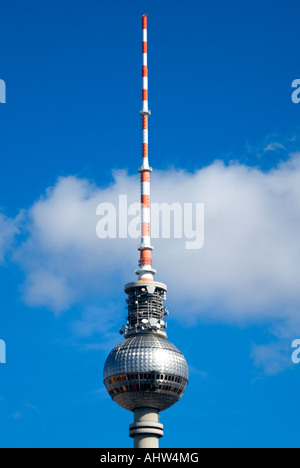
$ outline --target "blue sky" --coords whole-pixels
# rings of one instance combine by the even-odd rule
[[[125,317],[123,285],[133,279],[138,256],[134,241],[115,241],[105,246],[95,235],[97,201],[126,192],[134,201],[139,189],[137,170],[140,164],[141,52],[141,12],[149,13],[149,50],[150,158],[158,176],[153,175],[153,196],[159,199],[184,201],[184,192],[193,201],[205,202],[207,209],[205,248],[192,255],[182,249],[178,254],[180,269],[174,260],[177,242],[157,241],[154,261],[160,273],[158,279],[169,284],[169,338],[185,355],[190,366],[190,384],[181,402],[161,416],[166,432],[161,447],[192,447],[299,446],[299,413],[296,397],[300,381],[300,367],[290,365],[291,341],[300,337],[299,261],[299,107],[291,102],[291,82],[300,77],[297,50],[299,39],[299,1],[283,1],[123,1],[69,0],[19,1],[1,2],[1,49],[0,76],[7,84],[7,103],[0,108],[2,170],[0,174],[0,278],[2,297],[0,336],[7,343],[7,364],[0,366],[0,445],[4,447],[129,447],[128,428],[133,416],[112,403],[102,385],[102,369],[109,350],[122,339],[117,332]],[[68,223],[69,207],[75,207],[75,217]],[[190,271],[200,276],[190,283]],[[128,171],[115,178],[114,170]]]

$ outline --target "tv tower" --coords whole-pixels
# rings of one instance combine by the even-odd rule
[[[142,100],[143,104],[140,114],[142,118],[143,130],[143,161],[139,171],[141,175],[141,236],[139,268],[136,272],[138,276],[137,281],[125,285],[125,291],[128,296],[127,302],[128,310],[127,322],[119,332],[125,335],[125,340],[112,350],[106,361],[104,368],[104,383],[109,394],[114,401],[122,407],[134,413],[134,423],[129,426],[129,434],[134,440],[134,448],[159,448],[159,440],[163,435],[163,426],[159,421],[159,412],[167,409],[177,402],[185,391],[188,381],[188,367],[184,356],[174,345],[167,341],[166,329],[167,325],[165,320],[169,313],[163,305],[166,298],[167,286],[162,283],[154,281],[155,270],[152,266],[151,254],[153,249],[150,239],[150,175],[153,169],[149,166],[148,149],[148,121],[150,114],[148,106],[147,26],[147,15],[142,15],[143,35],[143,66],[142,70],[143,82]]]

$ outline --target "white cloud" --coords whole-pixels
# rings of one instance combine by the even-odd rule
[[[153,201],[205,202],[205,245],[200,251],[187,251],[184,247],[185,241],[176,239],[155,241],[154,263],[158,270],[158,278],[167,282],[170,287],[174,301],[189,302],[195,314],[206,313],[209,306],[211,316],[222,314],[224,319],[240,319],[288,314],[291,307],[300,305],[300,250],[299,246],[300,226],[300,156],[295,154],[290,161],[267,173],[237,164],[225,167],[220,161],[192,175],[183,171],[157,172],[152,179]],[[74,177],[62,178],[32,208],[29,214],[30,223],[28,239],[17,252],[15,257],[28,274],[24,290],[25,296],[30,303],[62,311],[79,299],[92,293],[99,296],[116,286],[115,280],[120,278],[126,281],[134,278],[132,271],[138,258],[136,250],[137,241],[115,239],[99,240],[96,235],[96,208],[99,202],[108,201],[117,204],[119,194],[127,194],[130,203],[139,198],[138,178],[121,173],[116,176],[115,183],[104,189],[100,189],[86,181]],[[280,306],[289,306],[284,312]]]
[[[275,142],[271,142],[264,148],[264,152],[268,152],[271,151],[271,152],[279,150],[286,150],[286,149],[281,143]]]
[[[118,191],[125,193],[128,187],[134,193],[130,179],[124,175],[116,175],[116,184],[106,189],[100,189],[87,181],[71,177],[58,179],[56,186],[47,190],[46,195],[34,204],[28,214],[28,238],[15,253],[14,259],[24,270],[26,274],[26,280],[23,286],[23,292],[25,300],[29,305],[46,307],[57,313],[67,309],[83,298],[88,297],[100,298],[119,285],[120,277],[125,281],[126,266],[132,256],[132,269],[134,262],[134,242],[125,240],[121,241],[113,239],[101,240],[96,237],[96,226],[98,219],[96,212],[97,205],[101,202],[106,201],[113,202],[118,200]],[[133,247],[131,253],[128,247],[131,243]],[[138,183],[135,191],[138,192]],[[128,267],[128,276],[131,271]]]
[[[15,237],[19,232],[19,228],[22,217],[22,214],[19,215],[14,219],[9,218],[2,213],[0,213],[0,263],[3,263],[7,254],[10,250],[12,246]]]
[[[163,256],[159,255],[155,262],[159,266],[160,277],[168,282],[174,302],[187,306],[192,314],[203,314],[223,320],[242,321],[246,319],[264,320],[268,318],[289,316],[300,304],[300,290],[299,286],[300,270],[299,256],[300,212],[300,173],[299,156],[294,156],[291,161],[268,173],[263,173],[256,169],[238,165],[226,167],[221,163],[216,163],[194,175],[183,174],[159,175],[157,182],[164,188],[160,191],[163,199],[199,200],[205,202],[205,247],[197,252],[184,250],[177,241],[164,243]]]
[[[292,358],[291,360],[292,353],[290,341],[284,341],[280,340],[277,342],[273,342],[266,345],[253,345],[252,354],[252,358],[254,359],[254,363],[258,368],[262,368],[266,375],[273,376],[286,369],[292,367]]]
[[[298,319],[300,304],[300,247],[300,153],[294,153],[288,161],[267,172],[236,163],[226,166],[221,162],[217,162],[193,174],[175,170],[164,172],[155,171],[152,176],[152,202],[203,202],[205,206],[205,246],[199,251],[185,251],[185,239],[155,240],[154,265],[158,271],[157,279],[166,282],[169,287],[169,303],[178,318],[192,321],[200,317],[210,320],[228,321],[234,323],[257,322],[280,323],[285,330],[293,322],[285,339],[289,339],[300,328]],[[119,194],[127,194],[129,203],[139,200],[139,185],[138,176],[129,176],[124,172],[115,173],[115,181],[109,187],[100,188],[89,182],[75,177],[60,178],[29,211],[29,236],[15,254],[15,259],[27,275],[23,288],[24,298],[29,305],[46,307],[58,313],[83,300],[90,303],[111,297],[125,283],[134,279],[133,271],[137,263],[137,241],[128,239],[99,240],[96,235],[96,207],[101,202],[111,202],[117,204]],[[85,332],[94,327],[94,316],[90,315],[87,321]],[[256,349],[255,357],[257,364],[264,350]]]

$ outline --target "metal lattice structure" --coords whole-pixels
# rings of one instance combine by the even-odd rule
[[[138,332],[147,332],[152,331],[166,338],[166,332],[167,324],[165,320],[169,313],[164,306],[164,301],[166,298],[166,294],[167,288],[163,283],[153,282],[150,284],[145,284],[138,281],[134,283],[131,283],[125,286],[125,291],[128,295],[127,303],[128,311],[127,322],[120,331],[122,335],[124,333],[126,338]]]

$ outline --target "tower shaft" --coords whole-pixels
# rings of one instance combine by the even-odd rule
[[[134,448],[159,448],[159,438],[163,437],[163,425],[159,421],[159,414],[158,410],[147,408],[140,408],[135,410],[134,411],[134,423],[129,425],[129,436],[134,439]]]

